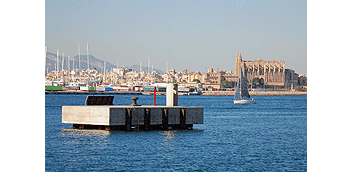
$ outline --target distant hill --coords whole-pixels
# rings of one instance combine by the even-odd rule
[[[56,54],[48,52],[47,51],[46,62],[45,71],[48,70],[48,72],[55,70],[55,66],[57,63],[57,59]],[[89,55],[89,68],[92,69],[96,68],[99,72],[103,72],[104,68],[104,61],[96,58],[92,55]],[[70,57],[70,69],[72,70],[74,65],[75,70],[79,68],[79,58],[77,54],[75,57]],[[81,55],[80,57],[81,65],[81,69],[87,69],[88,65],[87,64],[87,55]],[[111,71],[112,68],[116,68],[116,65],[114,65],[107,61],[106,64],[106,70]],[[64,68],[67,69],[68,67],[68,58],[66,55],[64,58]],[[61,71],[62,65],[62,56],[59,55],[59,68]],[[129,68],[134,71],[138,71],[138,65],[133,65]],[[153,69],[159,73],[163,73],[163,71],[158,69]],[[147,71],[149,69],[146,67],[142,66],[143,70],[143,71]]]
[[[138,69],[139,65],[132,65],[132,66],[128,68],[133,70],[131,71],[138,71]],[[160,74],[164,73],[164,71],[154,68],[152,69]],[[148,71],[148,67],[142,66],[142,71],[148,72],[146,71]],[[152,70],[151,66],[149,70],[151,71]]]

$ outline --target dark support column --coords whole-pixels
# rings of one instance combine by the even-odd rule
[[[162,111],[162,129],[167,130],[168,128],[168,108],[163,108]]]
[[[144,112],[145,112],[144,115],[144,126],[146,131],[149,131],[150,129],[150,108],[146,108]]]
[[[132,109],[130,108],[126,108],[125,119],[125,130],[130,131],[131,129],[132,115]]]
[[[184,130],[186,127],[185,123],[186,115],[186,109],[184,108],[180,108],[180,129]]]

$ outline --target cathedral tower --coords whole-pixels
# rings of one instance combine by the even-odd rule
[[[238,52],[236,56],[235,69],[235,76],[240,76],[240,71],[242,64],[242,56],[240,51],[238,55]]]

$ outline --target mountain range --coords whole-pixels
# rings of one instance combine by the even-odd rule
[[[57,63],[57,58],[56,54],[48,52],[47,51],[46,59],[45,70],[49,72],[50,72],[56,69],[55,67]],[[96,68],[95,69],[100,72],[103,72],[104,68],[104,61],[97,58],[92,55],[89,55],[89,68],[92,69]],[[70,68],[72,71],[73,67],[78,70],[79,66],[79,56],[77,55],[73,57],[70,57]],[[80,55],[81,69],[87,69],[88,65],[87,62],[87,55]],[[110,62],[106,61],[106,71],[110,71],[114,68],[116,68],[116,65],[111,64]],[[129,67],[124,66],[127,68],[132,69],[132,71],[138,71],[138,69],[139,65],[133,65]],[[64,69],[68,69],[68,57],[64,57]],[[61,71],[62,65],[62,56],[59,55],[58,59],[59,61],[59,68]],[[153,70],[159,73],[163,73],[164,71],[157,69],[154,68]],[[148,67],[141,66],[143,71],[148,71]]]

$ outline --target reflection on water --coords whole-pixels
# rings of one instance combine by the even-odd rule
[[[89,150],[92,154],[95,151],[97,151],[110,148],[109,147],[109,143],[108,138],[111,134],[111,132],[103,130],[96,130],[76,129],[63,129],[61,130],[61,134],[63,141],[60,143],[69,147],[66,148],[68,148],[67,152],[74,153],[80,152],[85,149]],[[80,147],[82,149],[77,151],[76,147]]]
[[[111,131],[101,130],[94,130],[76,129],[62,129],[61,131],[61,135],[65,137],[73,137],[75,138],[83,136],[94,137],[99,137],[104,138],[112,133],[109,132]]]
[[[171,147],[175,141],[174,139],[176,135],[177,137],[176,131],[172,130],[169,131],[162,131],[161,133],[163,137],[164,138],[162,138],[164,142],[163,144],[167,146]]]

